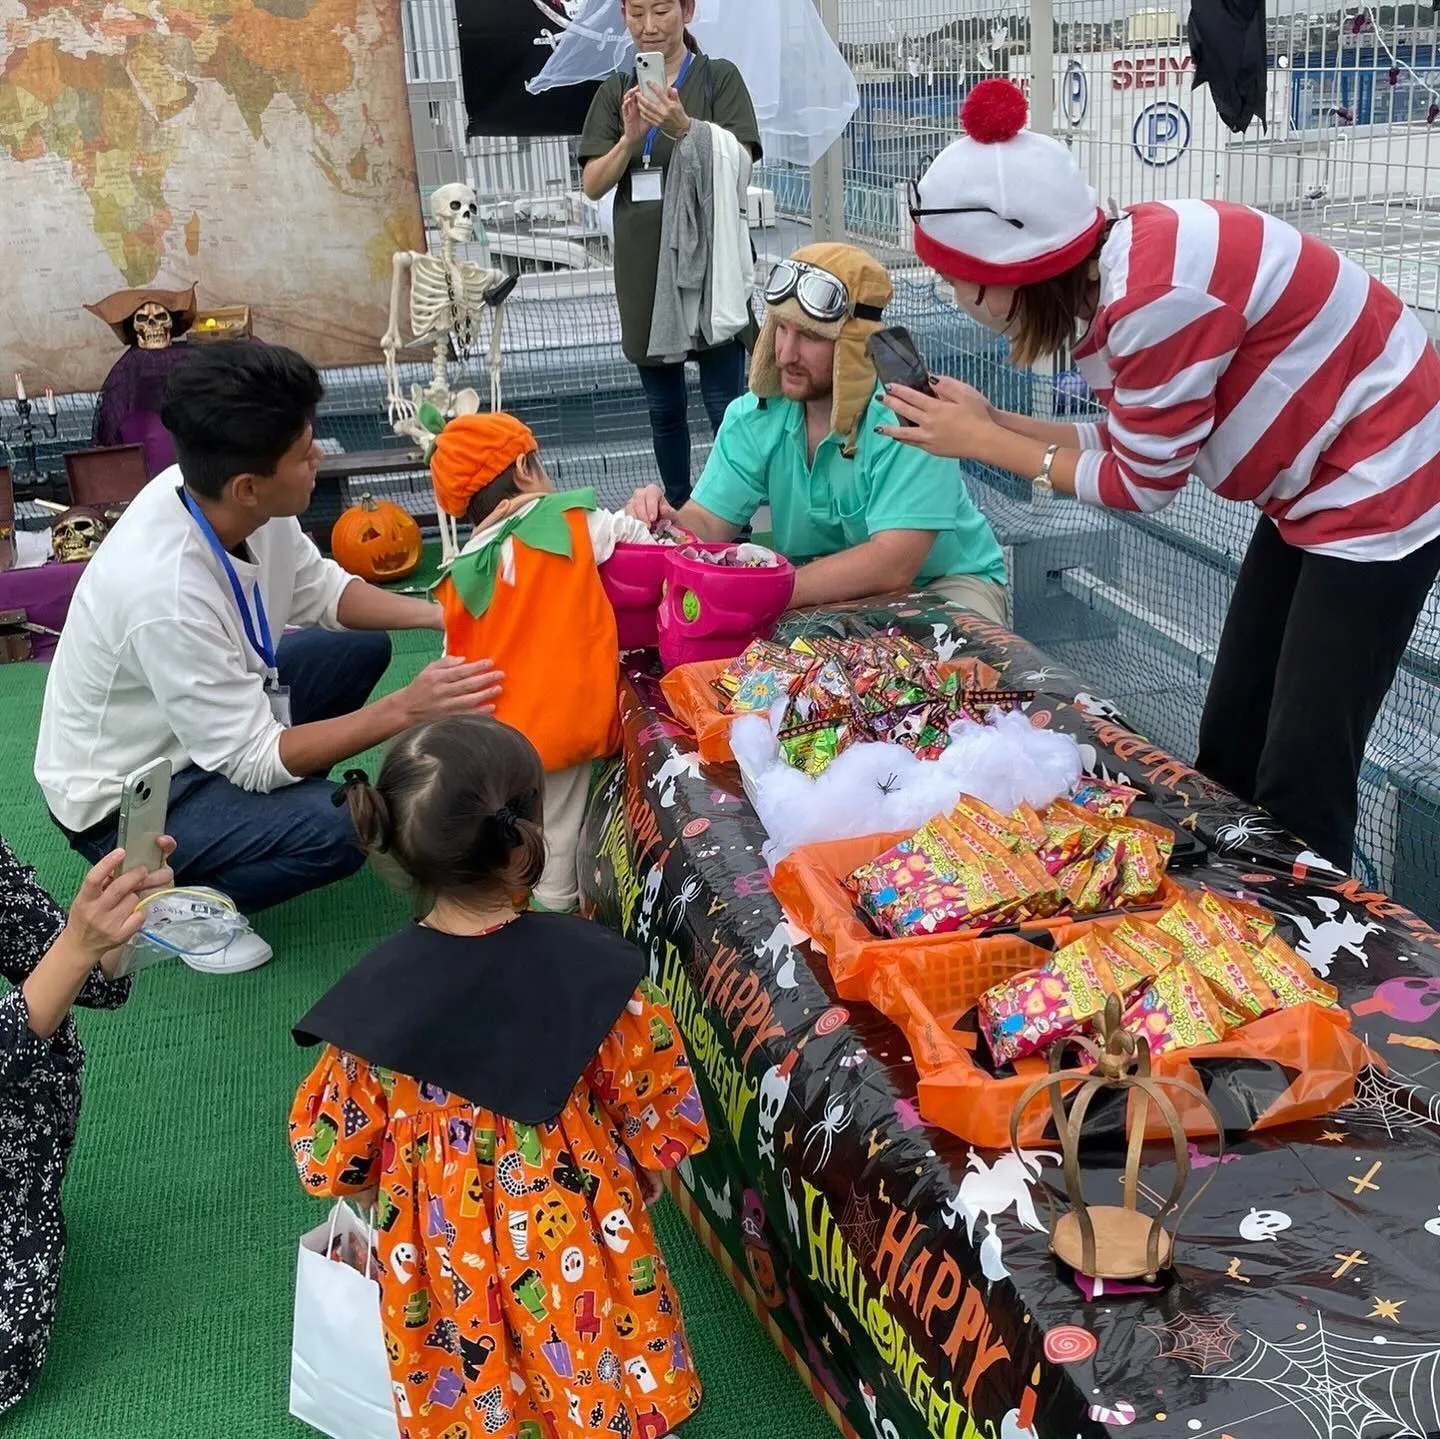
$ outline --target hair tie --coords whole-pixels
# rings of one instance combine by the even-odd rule
[[[350,793],[355,789],[369,784],[369,776],[362,770],[355,769],[346,771],[339,786],[332,795],[332,804],[338,808],[348,804]]]
[[[493,819],[498,833],[502,841],[511,849],[518,847],[521,841],[516,814],[509,804],[503,804],[494,811]]]

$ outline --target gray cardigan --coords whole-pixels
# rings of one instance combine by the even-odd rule
[[[651,360],[674,362],[682,360],[693,351],[712,347],[711,256],[714,220],[714,152],[711,125],[696,119],[675,149],[665,179],[658,272],[648,353]]]

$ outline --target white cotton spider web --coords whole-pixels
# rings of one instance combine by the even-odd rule
[[[1357,1077],[1354,1098],[1334,1112],[1335,1117],[1363,1127],[1383,1128],[1391,1138],[1399,1131],[1418,1128],[1428,1124],[1440,1127],[1440,1096],[1395,1070],[1389,1076],[1372,1066],[1366,1066]]]
[[[1318,1311],[1316,1332],[1277,1344],[1252,1333],[1256,1347],[1237,1367],[1226,1372],[1202,1377],[1228,1382],[1238,1380],[1261,1385],[1303,1419],[1317,1439],[1426,1439],[1440,1430],[1440,1396],[1436,1393],[1440,1370],[1440,1348],[1377,1336],[1367,1339],[1328,1333]]]

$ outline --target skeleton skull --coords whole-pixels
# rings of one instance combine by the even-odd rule
[[[65,563],[86,561],[94,556],[105,534],[105,526],[99,512],[91,508],[73,507],[58,516],[52,528],[52,553],[56,560]]]
[[[463,183],[452,183],[441,186],[434,191],[430,200],[430,212],[445,238],[456,243],[465,243],[473,238],[478,206],[477,196],[473,188]]]
[[[171,314],[164,306],[152,301],[141,305],[134,313],[132,320],[138,346],[145,349],[163,349],[171,345],[173,323]]]

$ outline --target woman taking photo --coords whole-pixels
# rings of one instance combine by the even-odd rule
[[[638,86],[634,72],[617,72],[604,82],[592,102],[579,147],[585,195],[597,201],[614,189],[614,266],[624,354],[639,370],[649,409],[656,462],[670,503],[678,509],[690,495],[691,461],[685,364],[651,359],[650,343],[660,257],[664,189],[675,148],[689,130],[693,118],[724,128],[759,161],[762,149],[753,105],[740,73],[730,61],[703,56],[685,27],[694,17],[695,0],[617,0],[638,53],[662,53],[669,88],[662,93]],[[739,338],[693,354],[699,368],[702,398],[713,431],[717,431],[728,405],[745,389],[745,345]]]
[[[124,852],[108,854],[86,875],[67,917],[0,837],[0,973],[10,986],[0,996],[0,1274],[4,1275],[0,1322],[0,1414],[15,1405],[31,1385],[48,1353],[66,1237],[60,1192],[78,1121],[84,1053],[71,1013],[72,1006],[115,1009],[129,996],[130,980],[115,977],[125,943],[140,930],[144,915],[137,906],[147,892],[173,883],[169,867],[150,873],[138,868],[122,873]],[[167,838],[161,844],[167,860],[175,845]]]
[[[1073,345],[1074,359],[1104,413],[1100,425],[1066,425],[994,411],[977,392],[952,380],[939,380],[935,398],[898,388],[886,402],[913,425],[890,432],[930,452],[994,466],[1091,505],[1149,514],[1171,502],[1193,475],[1222,498],[1255,503],[1262,512],[1235,586],[1202,719],[1197,768],[1235,794],[1265,809],[1333,865],[1349,870],[1357,812],[1356,788],[1365,743],[1440,565],[1440,357],[1416,318],[1393,293],[1331,247],[1241,204],[1195,200],[1145,203],[1107,220],[1067,148],[1024,128],[1026,102],[1010,81],[977,84],[961,111],[966,134],[939,155],[911,195],[916,256],[952,283],[958,305],[981,324],[1008,337],[1015,364],[1029,365]]]

